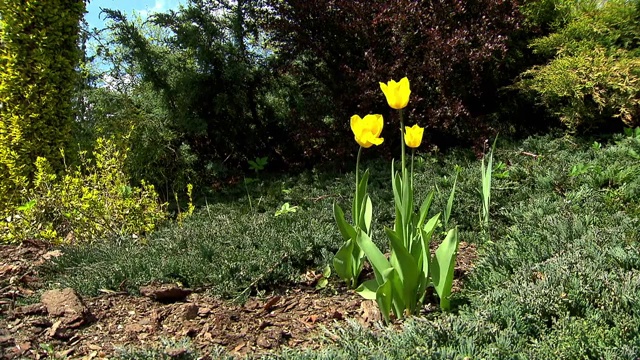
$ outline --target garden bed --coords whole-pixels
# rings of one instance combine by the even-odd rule
[[[63,254],[41,242],[28,242],[18,246],[0,246],[0,272],[3,289],[0,312],[0,343],[4,350],[0,358],[38,358],[44,355],[77,358],[110,358],[126,349],[157,348],[169,357],[177,357],[194,350],[201,356],[216,357],[221,351],[236,356],[255,356],[277,351],[284,347],[300,349],[317,349],[333,339],[328,329],[340,326],[351,320],[373,330],[381,320],[377,305],[344,288],[338,283],[318,291],[313,285],[320,276],[311,271],[307,272],[298,284],[289,288],[271,291],[269,295],[250,297],[243,305],[208,295],[204,288],[195,293],[185,292],[172,299],[155,299],[154,293],[169,287],[180,289],[177,285],[151,284],[142,291],[150,296],[134,296],[124,291],[104,290],[102,295],[83,298],[77,309],[73,309],[76,291],[62,292],[56,290],[56,300],[69,313],[77,315],[70,321],[63,311],[55,317],[45,301],[26,304],[24,300],[37,300],[43,285],[38,276],[38,266]],[[460,279],[470,271],[475,257],[475,247],[462,242],[456,268],[456,288],[461,287]],[[425,306],[424,313],[437,310],[437,299],[432,297],[432,302]]]

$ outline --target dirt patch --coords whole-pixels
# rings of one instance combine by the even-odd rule
[[[43,294],[42,303],[16,307],[16,299],[22,296],[30,296],[42,285],[38,279],[37,268],[54,251],[39,243],[26,243],[20,246],[0,246],[0,345],[0,358],[38,358],[45,354],[40,344],[50,345],[58,355],[76,358],[94,358],[111,357],[119,347],[160,348],[163,340],[189,338],[192,346],[205,356],[221,347],[233,355],[258,355],[279,350],[283,346],[299,348],[317,348],[322,345],[321,341],[323,329],[341,325],[348,319],[354,319],[368,328],[381,319],[375,303],[364,300],[354,292],[339,287],[317,291],[308,280],[318,279],[313,272],[308,273],[306,279],[297,286],[260,298],[251,298],[242,306],[201,293],[179,292],[167,285],[145,287],[144,292],[147,297],[114,292],[95,297],[81,299],[71,288]],[[456,288],[460,286],[460,280],[470,269],[475,256],[475,247],[461,242],[456,270]],[[179,302],[159,301],[162,295],[170,293],[184,300]],[[164,352],[171,357],[184,354],[185,349],[167,348]],[[426,306],[426,310],[438,308],[435,302]]]

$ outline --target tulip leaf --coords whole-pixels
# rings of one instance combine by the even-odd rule
[[[440,305],[442,309],[446,311],[450,310],[449,295],[450,297],[453,280],[453,276],[458,245],[458,232],[457,227],[450,230],[445,238],[436,251],[431,264],[431,275],[434,286],[437,293],[440,298]]]
[[[394,163],[392,162],[391,178],[392,180],[392,187],[394,195],[394,199],[396,206],[400,205],[402,201],[400,194],[402,187],[402,185],[399,173],[396,172],[394,168]]]
[[[356,184],[356,192],[352,208],[352,216],[354,220],[354,223],[358,224],[357,222],[359,219],[361,208],[362,203],[367,193],[368,182],[369,176],[369,170],[366,170],[363,176],[360,180],[359,184]]]
[[[385,322],[389,323],[390,319],[389,315],[391,310],[392,300],[392,290],[391,281],[387,280],[380,286],[378,288],[376,292],[376,302],[377,302]]]
[[[341,279],[345,280],[349,283],[353,281],[354,273],[352,272],[353,266],[353,257],[352,255],[355,242],[353,239],[348,239],[343,245],[334,256],[333,260],[333,264],[337,274]]]
[[[424,222],[429,211],[431,205],[434,198],[435,193],[432,189],[429,193],[423,202],[420,209],[419,220],[417,226],[418,228],[422,227],[422,225]]]
[[[337,203],[334,203],[333,209],[334,211],[334,217],[336,221],[341,234],[344,240],[354,239],[356,236],[356,230],[351,225],[346,222],[343,210],[341,208]]]
[[[406,302],[403,296],[403,285],[401,281],[395,268],[391,267],[383,274],[384,281],[390,280],[391,284],[392,292],[392,303],[394,312],[397,317],[401,318],[404,312]]]
[[[376,300],[376,293],[379,287],[378,282],[374,279],[363,282],[356,290],[363,298],[370,300]]]
[[[383,273],[388,270],[391,266],[388,261],[384,255],[373,242],[369,236],[364,232],[362,230],[358,230],[356,237],[356,241],[358,246],[363,250],[371,265],[374,271],[376,278],[380,284],[383,282]]]
[[[409,310],[413,312],[416,301],[416,292],[418,285],[418,268],[417,263],[405,247],[402,241],[391,229],[385,228],[385,230],[390,241],[392,253],[391,260],[391,264],[395,269],[401,284],[401,294],[404,303],[410,307]]]
[[[445,209],[444,214],[444,229],[447,229],[449,219],[450,219],[451,214],[453,206],[458,175],[458,172],[456,172],[452,189]]]
[[[364,204],[364,209],[362,210],[363,214],[364,226],[365,226],[364,230],[368,233],[372,232],[371,231],[372,213],[373,211],[372,206],[372,202],[369,196],[367,194]]]

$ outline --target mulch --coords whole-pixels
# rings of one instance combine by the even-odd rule
[[[40,242],[26,242],[21,245],[0,245],[0,359],[51,357],[42,345],[54,350],[56,356],[88,359],[112,357],[120,348],[159,349],[170,357],[182,356],[188,349],[165,347],[168,339],[178,340],[189,339],[191,344],[205,358],[214,358],[221,348],[231,354],[241,356],[256,356],[279,351],[284,347],[316,349],[333,340],[327,329],[342,325],[350,318],[373,330],[381,318],[374,302],[365,300],[353,291],[342,288],[337,279],[323,290],[316,290],[313,284],[320,277],[312,271],[307,272],[300,283],[287,289],[274,290],[269,296],[251,298],[243,304],[237,304],[199,292],[184,291],[171,284],[151,284],[140,291],[148,296],[133,296],[125,293],[108,291],[100,296],[77,298],[83,309],[66,309],[67,314],[75,314],[74,322],[67,322],[65,317],[55,317],[43,302],[18,307],[19,299],[37,296],[44,285],[38,275],[38,267],[63,253]],[[471,270],[476,254],[475,246],[461,242],[459,249],[454,290],[461,286],[461,280]],[[435,311],[438,303],[430,303],[424,308],[428,311]],[[180,294],[176,299],[158,297],[162,294]],[[65,289],[65,296],[75,296],[73,289]],[[62,298],[64,304],[77,302]]]

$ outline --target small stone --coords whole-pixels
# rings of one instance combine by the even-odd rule
[[[144,296],[148,297],[159,302],[168,303],[180,301],[184,301],[188,295],[192,294],[192,290],[188,289],[184,289],[172,284],[164,284],[166,285],[154,286],[156,285],[144,286],[140,288],[140,293]]]
[[[68,327],[77,327],[83,324],[88,319],[89,311],[81,299],[72,288],[66,288],[61,290],[58,289],[46,291],[41,297],[41,301],[50,316],[57,317],[63,317],[62,322],[64,324]]]
[[[144,329],[140,324],[127,324],[124,329],[126,333],[139,333],[145,330]]]
[[[198,316],[199,312],[199,307],[195,304],[190,303],[188,304],[184,304],[181,309],[181,315],[184,320],[192,320],[196,318]]]
[[[198,314],[196,314],[200,317],[206,317],[211,313],[211,309],[207,308],[199,308],[198,310]]]
[[[179,357],[187,353],[187,349],[183,348],[169,348],[165,349],[165,354],[172,358]]]

